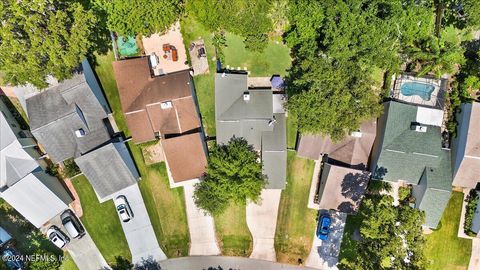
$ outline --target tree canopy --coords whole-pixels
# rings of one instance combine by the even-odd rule
[[[109,29],[116,32],[121,35],[128,35],[141,34],[148,36],[157,32],[162,32],[169,28],[180,16],[183,10],[183,1],[175,0],[163,0],[159,1],[143,0],[94,0],[97,7],[107,12],[107,24]]]
[[[262,164],[259,160],[259,155],[245,139],[241,138],[232,138],[227,145],[217,145],[211,149],[208,159],[208,168],[203,180],[195,186],[195,190],[194,195],[197,206],[213,215],[217,215],[222,213],[227,208],[230,203],[245,204],[249,201],[257,202],[260,196],[262,190],[266,184],[266,179],[262,172]]]
[[[340,262],[340,269],[352,269],[356,270],[371,269],[425,269],[426,259],[424,254],[425,239],[421,228],[425,218],[424,213],[417,209],[410,207],[407,203],[403,202],[398,206],[393,206],[393,197],[386,195],[368,195],[363,201],[357,216],[361,221],[359,230],[361,237],[357,244],[353,253],[353,258],[348,259],[346,258]]]
[[[188,0],[186,6],[187,12],[192,15],[205,26],[210,30],[214,32],[224,30],[237,34],[245,38],[245,44],[247,48],[256,51],[261,51],[266,45],[268,41],[268,34],[272,29],[272,21],[268,16],[272,5],[272,1],[264,0],[249,1],[239,0],[226,1],[222,0]]]
[[[91,11],[85,10],[81,4],[70,1],[26,1],[6,0],[0,2],[0,19],[2,27],[0,27],[0,69],[5,73],[4,80],[15,85],[30,83],[40,88],[47,87],[46,76],[51,75],[60,80],[71,77],[74,69],[78,67],[92,45],[91,40],[92,30],[97,20]]]

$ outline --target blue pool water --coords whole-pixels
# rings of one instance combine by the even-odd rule
[[[424,83],[416,82],[406,82],[402,84],[400,88],[402,95],[407,96],[417,95],[421,97],[423,100],[428,101],[431,99],[431,95],[435,88],[433,85]]]

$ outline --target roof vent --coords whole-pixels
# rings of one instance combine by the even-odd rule
[[[172,108],[172,102],[170,101],[165,101],[167,102],[162,102],[160,105],[162,110],[163,109],[167,109]]]
[[[425,133],[427,130],[427,126],[423,125],[419,124],[421,123],[416,122],[412,122],[410,128],[410,130],[414,131],[419,132]]]
[[[243,100],[245,101],[249,101],[250,99],[250,93],[248,92],[244,92],[243,96]]]
[[[81,128],[75,131],[75,133],[76,137],[79,138],[84,137],[86,134],[85,130],[82,128]]]
[[[352,132],[351,135],[352,137],[361,138],[362,137],[362,133],[359,131],[354,131],[356,132]]]

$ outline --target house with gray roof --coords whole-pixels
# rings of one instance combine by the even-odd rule
[[[113,194],[136,183],[140,176],[132,159],[128,150],[123,142],[118,140],[109,143],[93,151],[79,157],[74,160],[84,174],[89,180],[93,187],[100,202],[103,202],[109,199],[111,199]]]
[[[40,227],[54,217],[63,211],[68,208],[68,204],[72,203],[72,198],[58,179],[47,174],[44,171],[37,161],[40,155],[35,149],[36,143],[34,139],[29,136],[29,132],[20,129],[19,125],[5,104],[0,99],[0,197],[2,198],[35,226]]]
[[[111,137],[107,124],[108,122],[107,112],[102,106],[87,82],[84,74],[76,74],[70,79],[66,80],[59,84],[31,97],[26,99],[27,112],[32,133],[49,155],[53,162],[58,163],[70,158],[77,157],[92,150],[98,146],[108,141]]]
[[[476,102],[471,103],[466,103],[462,104],[456,118],[458,123],[457,128],[457,136],[452,139],[452,165],[454,178],[453,182],[453,186],[473,189],[476,188],[480,179],[480,137],[478,133],[480,129],[480,103]]]
[[[378,120],[377,125],[379,130],[373,147],[370,167],[373,179],[412,185],[413,189],[412,193],[415,198],[415,207],[426,212],[426,221],[425,226],[436,228],[450,197],[452,186],[451,153],[443,141],[442,136],[439,117],[443,117],[440,109],[428,108],[397,102],[391,101],[384,104],[384,113]]]
[[[108,115],[111,111],[89,65],[83,64],[78,73],[74,74],[72,78],[63,81],[41,92],[29,96],[26,100],[26,105],[32,133],[46,151],[53,162],[58,163],[72,158],[91,183],[100,201],[108,200],[110,195],[136,183],[139,178],[139,174],[135,166],[132,158],[125,144],[119,137],[114,138],[113,129]]]
[[[286,181],[286,165],[287,161],[286,142],[286,124],[285,113],[283,105],[285,99],[283,90],[272,87],[273,85],[257,87],[248,84],[248,74],[241,72],[224,72],[215,74],[215,100],[216,134],[217,143],[222,144],[227,144],[232,137],[243,137],[252,145],[254,149],[260,152],[263,165],[263,172],[267,176],[268,182],[267,189],[284,189]]]

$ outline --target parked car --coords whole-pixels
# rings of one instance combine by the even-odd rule
[[[12,247],[8,247],[3,250],[2,255],[2,260],[9,269],[16,270],[23,270],[25,269],[25,265],[22,259],[21,258],[20,253]]]
[[[53,225],[47,231],[47,235],[50,241],[56,245],[57,247],[62,248],[66,246],[66,244],[68,244],[70,240],[68,236],[63,233],[58,227]]]
[[[328,239],[328,235],[330,231],[331,217],[327,214],[323,214],[325,215],[321,215],[318,223],[317,226],[316,234],[318,238],[322,240],[326,240]]]
[[[81,223],[76,216],[72,210],[68,209],[61,214],[61,217],[62,223],[65,229],[71,238],[81,238],[84,234],[85,236],[85,230]]]
[[[117,210],[118,213],[120,217],[123,222],[127,222],[131,220],[134,216],[126,197],[123,195],[121,195],[116,198],[115,203]]]

